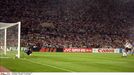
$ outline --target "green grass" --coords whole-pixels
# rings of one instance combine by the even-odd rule
[[[27,56],[23,54],[23,57],[19,59],[7,58],[0,58],[0,65],[1,65],[5,67],[14,72],[134,72],[134,56],[129,55],[128,57],[124,58],[121,57],[121,54],[114,54],[110,53],[106,54],[102,53],[46,53],[34,52],[31,56]]]

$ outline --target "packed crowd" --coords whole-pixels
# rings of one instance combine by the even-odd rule
[[[132,39],[127,35],[132,34],[133,34],[133,30],[129,30],[134,27],[133,25],[134,21],[132,18],[134,18],[134,11],[132,10],[134,6],[134,2],[130,0],[131,1],[127,3],[121,0],[100,0],[102,1],[96,0],[63,0],[23,0],[25,1],[19,0],[7,0],[5,1],[1,0],[0,3],[0,8],[1,6],[0,13],[1,11],[0,17],[0,21],[5,22],[12,22],[21,21],[22,25],[22,31],[21,36],[22,34],[21,41],[21,45],[24,46],[29,45],[27,44],[36,45],[42,47],[57,47],[74,48],[105,47],[123,47],[124,40],[127,39]]]

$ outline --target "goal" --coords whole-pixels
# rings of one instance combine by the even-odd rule
[[[21,22],[13,23],[6,23],[0,22],[0,56],[3,57],[4,56],[11,57],[15,56],[14,57],[20,58],[20,42],[21,28]]]

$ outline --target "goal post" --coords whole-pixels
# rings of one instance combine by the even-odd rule
[[[20,58],[20,45],[21,31],[21,22],[13,23],[6,23],[0,22],[0,50],[4,52],[4,55],[8,55],[7,52],[7,51],[11,51],[11,50],[15,51],[17,52],[13,54],[17,55],[17,58]],[[17,48],[15,49],[17,50],[12,50],[14,49]],[[12,49],[10,48],[14,48]]]

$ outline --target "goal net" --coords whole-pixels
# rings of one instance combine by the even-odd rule
[[[20,22],[14,23],[4,23],[0,22],[0,56],[3,57],[15,57],[20,58],[20,28],[21,30],[20,26],[21,28]]]

